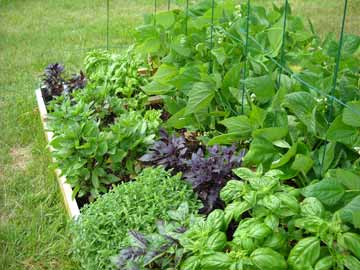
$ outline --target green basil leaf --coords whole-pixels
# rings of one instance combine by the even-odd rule
[[[211,270],[228,269],[231,267],[230,266],[233,262],[232,258],[230,257],[228,253],[218,252],[215,253],[210,255],[203,258],[201,262],[202,264],[201,270]]]
[[[241,181],[235,180],[232,180],[228,181],[225,187],[221,190],[220,194],[220,198],[227,204],[233,201],[241,198],[242,193],[244,190],[244,183]]]
[[[322,258],[316,263],[314,270],[325,270],[332,269],[333,265],[333,257],[331,256],[327,256]]]
[[[346,232],[338,237],[338,242],[341,247],[352,252],[356,257],[360,259],[360,235],[355,233],[350,232]]]
[[[271,270],[276,269],[280,270],[283,269],[287,269],[287,264],[283,256],[270,248],[259,248],[257,249],[251,253],[250,258],[254,264],[258,269],[265,270]]]
[[[223,251],[227,243],[227,238],[225,233],[223,232],[217,231],[210,235],[206,242],[206,248],[207,248],[214,251]]]
[[[317,198],[313,197],[307,197],[301,202],[300,206],[301,210],[301,214],[304,216],[311,216],[322,217],[324,213],[325,210],[323,205],[322,204]]]
[[[241,215],[245,212],[251,208],[248,202],[244,201],[240,202],[236,201],[235,202],[228,204],[225,209],[225,214],[227,217],[227,221],[234,219],[237,221],[238,221],[241,219]]]
[[[289,254],[288,259],[289,266],[291,266],[295,268],[296,269],[300,269],[296,266],[313,266],[318,259],[320,255],[320,240],[316,237],[308,237],[299,241],[292,249]]]
[[[256,239],[263,239],[270,235],[272,233],[272,229],[264,223],[258,223],[260,224],[256,224],[249,229],[249,236]]]
[[[224,211],[219,209],[215,209],[215,210],[211,212],[208,216],[206,221],[209,226],[210,227],[216,230],[223,230],[225,225],[224,215]]]
[[[190,256],[181,263],[180,268],[182,270],[198,270],[201,265],[201,259],[199,257],[195,256]]]
[[[347,268],[349,270],[356,270],[360,269],[360,261],[356,258],[352,256],[348,255],[347,254],[344,258],[344,264]]]

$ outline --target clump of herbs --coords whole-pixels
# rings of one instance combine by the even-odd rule
[[[207,149],[207,156],[201,148],[196,152],[192,154],[191,159],[186,161],[188,169],[184,172],[184,177],[192,186],[194,190],[202,201],[204,206],[199,212],[207,214],[216,208],[223,208],[224,204],[219,196],[220,190],[224,187],[228,180],[229,180],[235,177],[231,170],[240,166],[245,152],[243,151],[237,154],[235,145],[229,147],[216,145]]]
[[[186,171],[186,158],[189,157],[190,153],[186,140],[183,136],[170,135],[162,128],[159,133],[160,133],[160,139],[153,144],[149,149],[149,152],[141,157],[139,160],[145,163],[155,165],[161,165],[168,169],[174,169],[175,172]]]
[[[82,89],[85,87],[87,82],[84,74],[81,70],[79,75],[75,74],[69,79],[66,79],[65,71],[65,67],[58,63],[53,64],[49,64],[46,68],[42,77],[42,84],[41,89],[42,95],[45,101],[48,102],[52,100],[55,97],[61,96],[63,94],[68,94],[78,89]]]
[[[58,63],[54,63],[56,64],[49,64],[46,68],[42,77],[42,88],[41,86],[42,95],[45,100],[45,101],[49,101],[55,96],[59,96],[63,93],[64,89],[64,83],[65,81],[62,74],[63,74],[64,70],[64,66]]]
[[[156,220],[170,221],[169,210],[178,208],[182,202],[188,202],[189,213],[195,214],[200,204],[194,195],[189,185],[181,180],[181,175],[179,174],[172,176],[170,172],[165,170],[161,167],[155,168],[145,168],[135,179],[136,181],[124,183],[116,187],[111,191],[98,199],[93,203],[84,207],[78,220],[73,224],[71,229],[73,236],[72,251],[74,260],[80,264],[81,269],[92,270],[105,270],[114,269],[115,266],[111,263],[110,258],[117,255],[120,249],[127,247],[132,244],[127,234],[129,230],[135,230],[145,234],[156,232]]]

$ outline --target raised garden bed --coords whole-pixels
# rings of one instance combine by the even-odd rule
[[[360,269],[359,234],[360,176],[360,139],[359,66],[356,60],[359,56],[360,38],[350,35],[344,38],[343,58],[335,58],[342,52],[331,35],[322,42],[311,27],[306,27],[303,19],[288,13],[288,9],[274,6],[272,10],[244,5],[235,6],[228,2],[205,1],[193,6],[191,12],[176,10],[146,17],[145,24],[137,29],[136,43],[124,54],[113,54],[108,51],[90,51],[85,60],[85,72],[70,78],[63,75],[64,67],[58,64],[49,65],[44,72],[42,89],[52,115],[49,127],[57,135],[47,134],[57,164],[66,174],[75,196],[79,197],[78,206],[84,205],[82,213],[73,224],[73,255],[84,270],[141,269],[247,269],[256,270],[285,269],[298,270],[299,265],[309,269]],[[39,109],[46,129],[46,109],[40,91],[37,91]],[[59,177],[65,199],[70,199],[71,188],[63,189],[65,180]],[[339,84],[334,83],[332,69],[339,72]],[[164,97],[162,105],[156,94]],[[243,14],[251,14],[247,21]]]
[[[62,176],[60,169],[55,169],[55,172],[61,192],[66,210],[70,218],[76,219],[80,214],[79,207],[76,200],[72,198],[73,191],[70,185],[66,181],[66,177]],[[38,108],[40,116],[43,126],[46,139],[49,144],[53,138],[53,132],[47,130],[47,111],[45,103],[40,89],[36,89],[35,92]],[[49,146],[49,152],[53,151],[52,146]]]

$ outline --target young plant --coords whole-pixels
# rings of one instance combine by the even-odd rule
[[[226,182],[234,177],[232,169],[240,166],[244,155],[245,151],[236,152],[236,147],[234,146],[228,147],[216,145],[207,149],[208,155],[205,155],[202,149],[200,147],[196,152],[192,154],[191,159],[187,160],[186,163],[188,168],[184,173],[184,177],[192,186],[194,190],[202,201],[205,206],[199,211],[202,213],[209,213],[216,208],[223,208],[224,204],[219,197],[220,190],[225,186]]]
[[[177,172],[185,171],[186,167],[185,159],[189,157],[190,149],[188,149],[186,140],[184,136],[169,135],[164,129],[160,129],[160,140],[156,141],[149,149],[148,153],[142,156],[139,160],[147,164],[160,165],[167,169],[172,169]]]
[[[42,84],[41,88],[42,94],[43,97],[46,102],[50,101],[53,97],[58,96],[59,96],[63,93],[64,89],[64,83],[65,81],[62,75],[64,71],[64,66],[58,63],[54,63],[56,64],[49,64],[46,68],[44,73],[42,77]]]

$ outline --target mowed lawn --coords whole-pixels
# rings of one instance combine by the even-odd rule
[[[65,64],[70,73],[80,70],[87,49],[106,46],[106,0],[0,0],[0,270],[24,269],[28,270],[57,269],[77,269],[69,255],[69,236],[66,229],[68,220],[62,204],[60,193],[53,171],[34,97],[34,89],[38,87],[39,77],[47,64],[58,61]],[[132,36],[135,26],[141,22],[143,14],[154,10],[153,0],[110,0],[110,47],[114,50],[120,50],[133,41]],[[307,16],[314,22],[315,28],[323,37],[327,31],[339,31],[343,4],[342,0],[290,0],[294,13]],[[349,10],[346,29],[349,33],[360,34],[360,0],[349,0]],[[271,0],[252,0],[252,4],[271,4]],[[161,9],[166,9],[167,0],[158,0]]]

